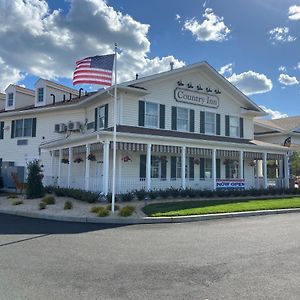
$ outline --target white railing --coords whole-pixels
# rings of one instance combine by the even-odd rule
[[[284,178],[268,178],[267,182],[268,186],[268,187],[273,188],[284,188],[285,186],[285,182]]]

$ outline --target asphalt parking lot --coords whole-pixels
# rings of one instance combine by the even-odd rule
[[[176,224],[164,224],[117,226],[47,221],[0,214],[0,299],[115,299],[300,299],[300,214],[292,214]]]

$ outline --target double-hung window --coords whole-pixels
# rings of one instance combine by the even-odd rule
[[[38,102],[43,102],[44,100],[44,88],[39,88],[38,91],[38,96],[37,94],[38,98]]]
[[[238,117],[230,116],[229,119],[229,128],[230,136],[233,137],[239,137],[240,135],[240,130],[239,119]]]
[[[9,107],[13,106],[14,96],[14,94],[13,93],[9,93],[8,95],[8,99],[7,106]]]
[[[214,113],[209,112],[205,112],[205,134],[209,134],[214,135],[216,134],[216,114]]]
[[[145,126],[148,127],[158,128],[159,124],[159,107],[157,103],[149,102],[145,102]]]
[[[182,108],[178,107],[177,110],[177,130],[182,131],[189,131],[189,110],[186,108]]]
[[[205,178],[212,178],[212,159],[206,158],[204,164],[204,170]]]
[[[160,178],[160,158],[157,156],[151,156],[151,178]]]
[[[105,126],[105,106],[102,106],[98,108],[98,129],[103,129]]]
[[[27,118],[29,119],[23,119],[15,120],[14,131],[14,137],[32,137],[33,135],[33,119],[31,118]]]

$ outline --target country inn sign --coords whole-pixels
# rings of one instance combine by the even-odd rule
[[[118,84],[117,112],[116,169],[116,192],[121,193],[138,189],[194,188],[198,189],[241,188],[247,189],[274,186],[280,187],[288,186],[288,163],[286,147],[273,144],[254,138],[254,118],[265,116],[265,112],[224,78],[205,61],[184,67]],[[2,173],[19,172],[20,181],[24,181],[26,164],[30,159],[39,158],[44,167],[44,184],[65,187],[74,187],[106,194],[112,191],[113,150],[114,98],[111,94],[113,87],[84,95],[75,90],[40,78],[35,85],[35,90],[31,90],[11,84],[0,97],[0,166]],[[276,177],[268,178],[267,162],[277,163]],[[9,188],[11,183],[8,175],[4,182]],[[20,144],[19,140],[27,140],[26,144]],[[192,81],[202,84],[193,86]],[[222,102],[220,95],[222,89]]]
[[[213,108],[218,108],[219,106],[219,100],[218,96],[207,93],[192,90],[179,87],[176,87],[174,91],[174,97],[177,102],[181,102],[190,104],[203,106]],[[220,90],[215,90],[218,91]]]

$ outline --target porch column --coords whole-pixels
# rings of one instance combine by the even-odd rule
[[[284,184],[285,188],[289,188],[289,164],[288,160],[289,160],[288,154],[287,153],[284,157]]]
[[[213,186],[213,190],[217,189],[216,188],[216,149],[213,149],[212,152],[212,174]]]
[[[256,185],[255,183],[256,189],[258,189],[260,188],[259,173],[259,169],[258,171],[259,165],[259,161],[257,158],[255,161],[255,167],[256,167],[255,169],[256,173],[255,171],[256,181]]]
[[[267,154],[265,151],[263,154],[263,172],[264,186],[265,190],[268,186],[267,169]]]
[[[51,162],[50,177],[51,177],[50,180],[50,184],[53,185],[54,169],[54,151],[50,151],[51,158]]]
[[[62,161],[61,163],[62,157],[62,149],[59,149],[58,164],[58,186],[61,186],[61,169]]]
[[[241,150],[239,153],[239,179],[244,179],[244,163],[243,165],[244,160],[243,155],[244,157],[244,152]]]
[[[88,157],[90,153],[90,144],[87,144],[86,147],[86,152],[85,169],[85,190],[89,190],[89,186],[90,184],[89,185],[90,175],[90,165],[91,161],[88,158]]]
[[[70,189],[71,185],[71,177],[72,173],[73,157],[73,148],[71,147],[69,147],[68,154],[68,158],[69,162],[68,167],[68,186]]]
[[[150,189],[151,191],[151,149],[152,145],[151,144],[147,144],[146,162],[146,184],[148,192]]]
[[[186,146],[182,146],[181,157],[181,172],[182,184],[182,188],[185,189],[186,187],[186,176],[185,172],[186,160]]]
[[[109,143],[110,145],[109,141],[105,141],[104,143],[103,150],[103,192],[106,196],[108,194],[109,188]]]

